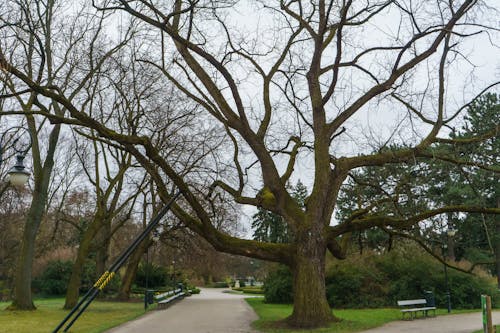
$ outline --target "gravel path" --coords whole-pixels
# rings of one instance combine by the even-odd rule
[[[119,326],[106,332],[107,333],[163,333],[167,332],[184,333],[254,333],[250,326],[251,322],[257,319],[257,315],[244,300],[246,296],[223,293],[221,289],[208,289],[202,288],[200,294],[191,296],[179,301],[165,310],[153,311],[137,319]]]
[[[409,321],[399,321],[391,322],[378,328],[373,329],[361,332],[359,333],[432,333],[470,333],[482,328],[482,313],[476,313],[462,314],[454,315],[440,316],[432,318],[420,319]],[[493,324],[500,325],[500,312],[493,312]]]

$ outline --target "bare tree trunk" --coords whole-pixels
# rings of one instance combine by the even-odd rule
[[[325,240],[320,234],[315,236],[310,233],[304,233],[303,239],[297,240],[297,250],[292,267],[293,275],[294,305],[292,315],[287,318],[287,323],[293,327],[307,328],[325,326],[329,323],[337,320],[333,315],[326,298],[325,277],[325,266],[326,244]]]
[[[111,221],[107,221],[98,233],[97,238],[96,260],[95,258],[96,264],[96,270],[97,276],[101,276],[105,271],[107,267],[107,264],[109,256],[109,251],[111,235]]]
[[[26,218],[21,249],[18,260],[16,272],[14,300],[8,309],[12,310],[35,310],[36,308],[33,303],[31,290],[32,272],[32,266],[34,255],[35,241],[44,207],[44,198],[46,197],[36,191],[33,195],[32,205]]]
[[[16,270],[16,276],[14,296],[13,301],[9,309],[14,310],[32,310],[36,309],[33,303],[31,292],[32,268],[36,238],[45,210],[47,200],[49,184],[54,164],[54,160],[55,148],[58,141],[60,129],[60,125],[56,125],[50,135],[49,140],[49,147],[44,165],[40,165],[40,150],[32,148],[35,163],[34,164],[34,182],[35,184],[30,208],[25,221],[21,249]],[[29,130],[35,132],[32,125]]]
[[[69,309],[73,308],[76,304],[78,300],[79,295],[79,291],[81,284],[82,273],[84,265],[89,253],[92,242],[100,227],[99,220],[98,218],[92,221],[92,222],[88,228],[84,233],[78,249],[77,256],[72,268],[72,272],[67,287],[64,309]]]
[[[128,260],[128,265],[126,266],[126,270],[122,278],[119,293],[117,297],[120,300],[129,300],[131,288],[137,272],[138,266],[142,257],[144,253],[149,247],[151,243],[150,239],[146,238],[139,245]]]

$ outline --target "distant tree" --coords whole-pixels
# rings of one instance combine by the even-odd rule
[[[442,139],[441,144],[436,147],[436,153],[445,157],[460,156],[465,160],[463,165],[451,165],[439,159],[427,160],[418,158],[406,164],[387,165],[382,168],[364,168],[350,173],[349,181],[345,184],[339,198],[339,208],[337,218],[344,221],[354,214],[363,214],[363,210],[371,203],[371,209],[381,214],[396,216],[408,216],[435,206],[458,205],[500,207],[500,176],[496,167],[500,162],[500,136],[490,136],[497,131],[500,120],[500,100],[497,94],[488,93],[478,98],[468,105],[461,129],[450,132],[450,139]],[[500,281],[500,224],[498,216],[478,213],[458,212],[448,212],[439,218],[429,218],[426,224],[416,225],[399,234],[401,236],[409,236],[436,250],[435,254],[441,256],[441,245],[446,241],[450,247],[447,251],[447,259],[456,259],[465,258],[475,264],[495,264],[495,272]],[[356,233],[355,238],[360,249],[364,246],[376,248],[383,244],[390,247],[394,230],[385,228],[379,228]],[[458,233],[454,239],[447,241],[445,232],[447,228],[457,229]],[[451,141],[459,144],[448,146]],[[480,140],[483,135],[486,139]]]
[[[259,241],[275,243],[290,243],[292,235],[290,230],[282,216],[259,207],[257,213],[253,215],[252,228],[254,229],[253,238]],[[295,186],[289,186],[293,199],[304,209],[307,196],[307,187],[299,180]]]
[[[498,124],[500,124],[500,95],[490,93],[479,98],[470,105],[464,118],[465,124],[460,130],[453,134],[453,138],[471,142],[467,145],[455,147],[459,154],[472,161],[486,165],[500,165],[500,137],[496,136],[482,141],[473,140],[478,135],[487,135],[492,132],[498,132]],[[491,262],[495,268],[498,286],[500,287],[500,220],[498,216],[483,214],[455,214],[451,215],[454,226],[458,229],[459,233],[455,243],[458,255],[468,257],[474,261],[486,263]],[[446,178],[450,181],[446,184],[446,197],[451,196],[455,199],[469,205],[476,205],[496,207],[500,208],[500,173],[486,169],[476,169],[472,173],[465,167],[461,167],[448,174],[454,175]],[[483,257],[478,252],[474,259],[472,252],[479,249],[487,256]]]

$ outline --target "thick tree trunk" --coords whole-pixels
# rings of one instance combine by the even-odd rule
[[[291,327],[302,328],[320,327],[337,320],[333,315],[326,298],[325,279],[325,265],[326,243],[320,236],[316,237],[312,236],[308,231],[304,235],[305,241],[299,241],[297,245],[297,250],[292,267],[294,283],[294,301],[293,312],[291,316],[287,318],[287,322]]]
[[[84,233],[78,249],[77,256],[72,268],[72,272],[67,287],[64,309],[71,309],[77,304],[81,282],[83,267],[88,256],[92,242],[99,229],[98,223],[95,219]]]
[[[144,253],[148,248],[150,244],[150,240],[146,237],[139,245],[128,260],[128,264],[125,272],[122,278],[119,293],[117,298],[120,300],[128,300],[130,295],[131,288],[137,272],[138,266],[142,257]]]
[[[22,244],[16,269],[15,287],[13,303],[9,307],[10,310],[36,310],[32,298],[31,286],[32,278],[32,266],[34,255],[35,243],[36,237],[44,211],[45,201],[46,195],[35,190],[33,194],[32,203],[26,219],[23,234]]]
[[[96,260],[96,276],[100,276],[104,273],[107,268],[107,262],[108,262],[111,233],[111,225],[110,221],[106,221],[106,222],[99,232],[98,235],[96,245],[97,243],[96,257],[95,262]]]
[[[33,160],[34,190],[32,196],[31,205],[25,221],[21,250],[16,268],[14,297],[13,302],[8,308],[12,310],[32,310],[36,309],[33,303],[31,291],[32,273],[32,267],[34,255],[36,237],[43,217],[45,212],[45,207],[47,202],[48,190],[54,163],[54,156],[59,136],[60,128],[60,124],[55,125],[49,137],[48,148],[45,161],[42,166],[37,137],[32,138],[32,146],[31,148]],[[36,133],[36,128],[34,120],[31,116],[26,116],[29,130],[32,134]]]

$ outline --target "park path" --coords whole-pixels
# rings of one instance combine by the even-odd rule
[[[247,296],[224,293],[222,289],[202,288],[200,294],[185,298],[165,310],[153,311],[137,319],[121,325],[105,333],[163,333],[167,332],[184,333],[258,333],[250,328],[251,321],[258,319],[256,314],[244,300]],[[380,327],[361,332],[359,333],[470,333],[482,328],[481,312],[473,313],[441,316],[410,321],[399,321],[391,322]],[[493,323],[500,326],[500,312],[493,312]]]
[[[389,323],[377,328],[361,332],[359,333],[470,333],[482,328],[482,315],[480,312],[474,313],[440,316],[431,318],[419,319],[411,321],[397,321]],[[500,312],[493,312],[493,324],[500,325]]]
[[[153,311],[137,319],[121,325],[105,333],[163,333],[167,332],[184,333],[254,333],[250,326],[251,322],[257,319],[257,315],[244,300],[247,296],[223,293],[221,289],[211,289],[201,288],[201,293],[181,300],[164,310]]]

